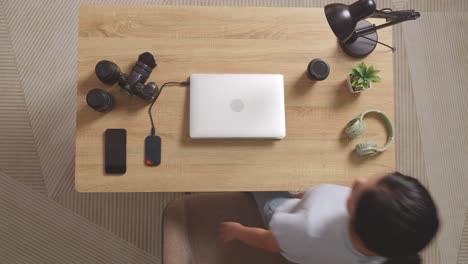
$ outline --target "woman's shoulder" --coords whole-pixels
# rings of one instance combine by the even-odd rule
[[[346,186],[339,185],[333,184],[322,184],[311,187],[305,194],[320,193],[335,194],[340,193],[344,194],[349,195],[351,188]]]

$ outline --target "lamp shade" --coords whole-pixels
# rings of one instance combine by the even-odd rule
[[[328,22],[332,30],[338,39],[343,42],[347,41],[353,34],[356,28],[357,23],[362,20],[368,17],[374,13],[376,9],[376,5],[374,0],[360,0],[350,5],[341,4],[337,3],[331,4],[325,6],[325,14]]]

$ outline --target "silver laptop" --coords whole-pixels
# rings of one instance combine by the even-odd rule
[[[283,75],[277,74],[192,74],[190,78],[190,138],[269,138],[280,139],[286,136],[285,120],[284,89]]]

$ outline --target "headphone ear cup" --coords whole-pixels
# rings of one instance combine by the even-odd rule
[[[348,123],[345,128],[345,132],[349,138],[354,138],[360,135],[364,132],[367,127],[367,125],[363,119],[356,118],[348,122]]]
[[[370,141],[365,141],[367,142],[360,143],[356,145],[355,149],[357,153],[361,156],[364,156],[374,154],[378,152],[377,149],[377,143]]]

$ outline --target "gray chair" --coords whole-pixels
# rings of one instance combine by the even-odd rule
[[[246,193],[204,193],[187,195],[173,201],[166,207],[163,217],[163,250],[163,264],[256,264],[260,263],[277,264],[289,264],[280,254],[273,254],[247,246],[237,241],[225,245],[219,238],[219,226],[224,221],[236,221],[248,226],[264,227],[257,209],[256,204],[250,194]],[[420,263],[419,255],[407,259],[389,261],[385,264],[416,264]]]
[[[264,227],[262,221],[252,197],[247,193],[206,193],[186,195],[173,201],[166,208],[163,217],[163,264],[193,264],[197,263],[204,264],[255,264],[262,263],[277,264],[288,263],[281,255],[265,252],[245,245],[237,241],[225,244],[219,239],[219,226],[224,221],[236,221],[248,226]]]

